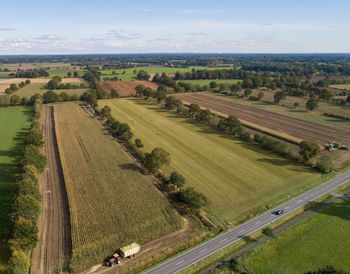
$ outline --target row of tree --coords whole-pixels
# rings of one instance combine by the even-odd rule
[[[302,160],[306,164],[312,164],[310,160],[316,158],[320,152],[320,146],[311,141],[304,141],[300,143],[300,148],[299,157],[296,155],[288,144],[284,142],[268,136],[256,134],[252,137],[250,133],[235,116],[231,115],[226,118],[221,118],[212,113],[209,109],[201,109],[199,105],[195,104],[190,104],[188,107],[184,106],[183,102],[173,96],[168,96],[165,100],[165,107],[169,110],[174,110],[200,122],[205,123],[215,128],[228,134],[233,135],[247,141],[286,157],[297,160]],[[328,157],[322,157],[316,161],[316,167],[323,172],[328,173],[334,169],[331,159]]]
[[[21,78],[34,78],[45,77],[49,77],[49,73],[46,70],[42,69],[35,69],[31,70],[18,71],[15,73],[10,73],[9,75],[10,77]]]
[[[25,139],[25,147],[19,164],[21,172],[18,176],[17,183],[17,195],[12,208],[11,219],[13,223],[13,228],[11,237],[9,241],[9,246],[12,253],[9,262],[9,268],[12,273],[27,273],[30,263],[29,253],[31,249],[35,247],[38,241],[38,234],[37,221],[40,214],[40,206],[41,196],[38,185],[38,173],[42,173],[46,165],[46,157],[39,152],[44,143],[41,127],[39,120],[41,111],[41,103],[39,98],[34,104],[35,115],[36,119],[32,123]]]
[[[22,88],[27,85],[31,83],[31,82],[28,78],[26,81],[22,81],[18,86],[14,83],[10,84],[10,87],[5,90],[5,93],[9,95],[16,91],[20,88]]]
[[[99,112],[99,115],[103,118],[107,119],[106,123],[112,132],[112,135],[125,142],[128,147],[133,153],[143,164],[146,169],[156,175],[159,173],[160,168],[164,165],[169,165],[171,161],[170,153],[159,147],[154,148],[150,153],[144,153],[142,150],[143,145],[141,139],[136,138],[133,144],[131,140],[133,136],[130,126],[126,123],[122,123],[111,116],[111,110],[108,106],[104,106]],[[207,204],[207,198],[201,193],[190,187],[184,189],[185,179],[182,175],[173,171],[168,179],[163,179],[163,181],[168,187],[169,190],[171,185],[175,193],[173,193],[175,198],[180,202],[186,205],[193,210],[198,210],[203,206]]]

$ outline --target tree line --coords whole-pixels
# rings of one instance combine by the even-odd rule
[[[27,273],[30,265],[30,260],[29,253],[31,249],[35,247],[38,241],[38,234],[37,221],[40,214],[40,206],[41,196],[38,185],[38,173],[42,173],[46,165],[46,157],[40,153],[40,149],[44,144],[42,131],[39,119],[41,112],[41,101],[38,97],[34,103],[35,118],[32,123],[25,139],[25,147],[18,163],[20,172],[17,176],[17,196],[13,204],[11,216],[12,226],[12,234],[8,243],[11,251],[11,256],[8,263],[11,273]]]
[[[184,188],[186,180],[182,175],[176,172],[172,172],[168,178],[163,175],[160,170],[163,165],[169,165],[171,161],[171,157],[169,153],[162,148],[158,147],[154,148],[151,152],[147,153],[142,150],[143,146],[141,139],[137,138],[132,142],[133,134],[130,127],[127,123],[123,123],[113,118],[111,114],[111,110],[108,106],[104,106],[98,113],[102,118],[106,119],[106,124],[109,128],[113,136],[124,142],[128,148],[133,154],[143,165],[148,171],[161,178],[168,191],[181,203],[185,205],[190,209],[195,211],[200,210],[202,206],[206,205],[208,201],[206,196],[191,187]]]
[[[260,146],[260,147],[294,160],[301,161],[308,165],[314,165],[313,161],[320,153],[320,147],[316,143],[307,140],[299,143],[300,150],[297,155],[287,143],[265,135],[255,134],[252,137],[251,134],[240,122],[237,117],[230,115],[227,117],[220,117],[214,114],[208,109],[201,109],[198,104],[190,104],[189,106],[185,106],[181,100],[173,96],[166,97],[164,107],[169,110],[174,110],[178,113],[182,114],[199,122],[204,123],[218,130],[242,139],[253,144]],[[329,157],[323,156],[317,160],[315,166],[321,171],[326,173],[331,172],[334,168],[332,161]]]
[[[26,81],[22,81],[22,82],[18,84],[18,86],[14,83],[10,84],[10,87],[5,90],[5,93],[9,95],[13,93],[19,89],[22,88],[31,83],[31,82],[28,78]]]
[[[54,76],[47,84],[46,87],[51,90],[62,89],[83,89],[87,88],[86,84],[84,83],[77,84],[67,83],[65,84],[61,83],[62,79],[62,78],[58,76]]]
[[[45,70],[43,69],[32,69],[34,70],[30,70],[18,71],[14,73],[9,73],[10,78],[11,77],[20,78],[34,78],[45,77],[49,77],[49,73]]]

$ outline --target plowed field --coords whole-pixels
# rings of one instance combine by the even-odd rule
[[[135,96],[136,94],[135,87],[138,85],[143,85],[152,89],[157,89],[158,85],[152,82],[143,81],[139,81],[121,82],[116,81],[114,82],[101,82],[100,85],[102,89],[110,91],[112,89],[118,90],[117,91],[121,97],[130,96]]]
[[[220,99],[201,94],[187,93],[185,94],[177,94],[176,97],[187,103],[195,103],[201,106],[209,109],[213,111],[236,116],[240,119],[247,121],[271,130],[275,133],[276,131],[282,135],[288,135],[305,140],[311,140],[321,145],[328,142],[330,140],[336,140],[343,144],[350,145],[350,131],[346,130],[341,130],[326,126],[324,126],[296,118],[290,117],[275,113],[238,104]]]

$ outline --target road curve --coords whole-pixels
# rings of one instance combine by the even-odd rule
[[[350,172],[346,172],[335,178],[322,184],[314,189],[310,190],[299,196],[255,218],[233,229],[231,229],[224,233],[172,259],[144,273],[150,274],[154,274],[158,273],[163,274],[172,273],[176,273],[186,268],[210,255],[235,242],[255,231],[259,230],[283,216],[279,216],[272,213],[279,209],[284,210],[285,214],[304,206],[311,201],[329,192],[348,181],[350,181]]]

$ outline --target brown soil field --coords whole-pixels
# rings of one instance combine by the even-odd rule
[[[67,268],[71,256],[72,248],[71,239],[70,220],[68,203],[60,161],[56,140],[52,106],[44,106],[41,121],[43,129],[44,139],[45,143],[43,151],[48,160],[46,169],[40,176],[39,183],[40,191],[42,195],[41,214],[38,222],[39,232],[39,241],[37,245],[33,250],[31,256],[32,264],[30,268],[30,273],[54,273]]]
[[[147,87],[149,87],[153,89],[157,89],[158,85],[152,82],[144,81],[124,81],[126,82],[119,81],[116,81],[112,82],[101,82],[100,85],[102,89],[110,91],[112,89],[118,90],[117,91],[121,97],[130,96],[135,96],[136,94],[135,87],[138,85],[143,85]]]
[[[188,93],[186,94],[175,94],[176,97],[188,103],[196,103],[202,107],[207,108],[213,111],[235,116],[240,119],[260,126],[268,129],[272,129],[274,136],[277,131],[282,135],[288,135],[305,140],[311,140],[321,145],[328,142],[330,140],[335,140],[343,144],[350,145],[350,131],[337,129],[313,123],[299,119],[271,112],[242,105],[216,98],[197,93]]]

